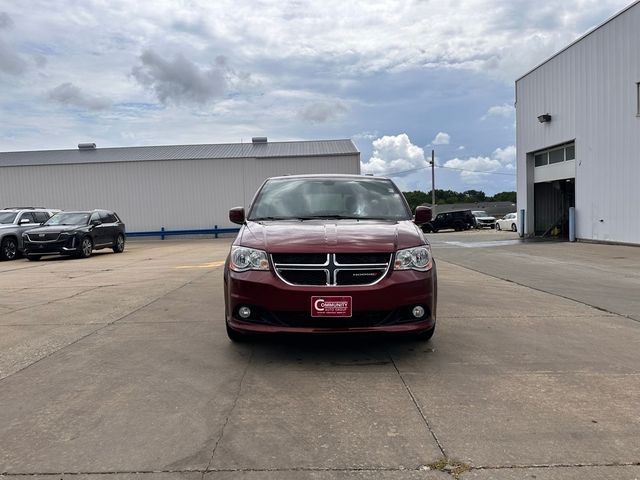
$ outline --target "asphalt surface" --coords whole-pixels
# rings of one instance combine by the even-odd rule
[[[98,253],[86,260],[50,258],[39,262],[0,262],[0,478],[138,479],[428,479],[640,479],[640,248],[566,243],[521,243],[514,234],[485,231],[430,234],[438,264],[439,284],[438,328],[431,342],[421,343],[386,337],[265,339],[239,346],[227,341],[223,322],[222,265],[230,240],[130,241],[124,254]]]

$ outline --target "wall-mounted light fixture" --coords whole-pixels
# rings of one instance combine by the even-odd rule
[[[552,117],[551,116],[551,115],[547,113],[537,117],[538,121],[541,123],[546,123],[550,122]]]

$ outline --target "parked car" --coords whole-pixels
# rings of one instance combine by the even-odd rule
[[[475,226],[475,218],[470,210],[462,210],[458,211],[444,212],[438,214],[433,220],[422,225],[422,230],[426,233],[436,233],[440,230],[449,229],[453,229],[456,231],[467,230]]]
[[[517,229],[517,213],[509,213],[502,218],[496,221],[496,230],[510,230],[516,233]]]
[[[84,258],[89,257],[92,251],[110,247],[116,254],[124,251],[126,238],[125,225],[114,211],[94,210],[92,211],[64,211],[58,213],[46,221],[42,226],[28,231],[23,234],[24,254],[29,260],[38,260],[44,255],[72,255]]]
[[[479,228],[483,228],[487,227],[492,229],[495,228],[496,222],[496,218],[492,216],[488,215],[486,211],[472,211],[472,213],[475,218],[475,227],[479,229]]]
[[[52,215],[61,210],[30,207],[11,207],[0,210],[0,260],[12,260],[18,257],[23,250],[22,234],[26,231],[35,228],[49,219]]]
[[[431,220],[431,209],[417,206],[414,220],[405,198],[390,179],[348,175],[277,176],[267,180],[260,188],[246,215],[243,207],[230,209],[229,220],[242,226],[231,247],[224,269],[224,289],[226,328],[231,341],[241,341],[249,334],[285,333],[404,332],[426,341],[434,334],[436,322],[437,276],[430,245],[418,225]]]

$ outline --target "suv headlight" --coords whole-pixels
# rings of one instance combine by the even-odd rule
[[[266,252],[260,250],[239,246],[232,246],[230,257],[230,269],[236,272],[242,272],[250,270],[269,270],[269,264]]]
[[[399,250],[396,252],[394,266],[394,270],[410,270],[427,271],[432,268],[432,258],[430,246],[426,245],[422,246]]]

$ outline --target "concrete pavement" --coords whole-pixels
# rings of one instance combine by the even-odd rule
[[[640,478],[640,326],[635,296],[640,249],[594,245],[509,243],[510,235],[490,231],[431,235],[438,264],[440,296],[437,333],[430,343],[409,342],[387,337],[266,339],[238,346],[228,342],[223,326],[222,265],[230,240],[129,241],[125,254],[99,253],[87,260],[49,259],[36,263],[23,260],[0,263],[0,476],[37,478],[182,479],[401,479]],[[601,287],[613,284],[617,302]]]

